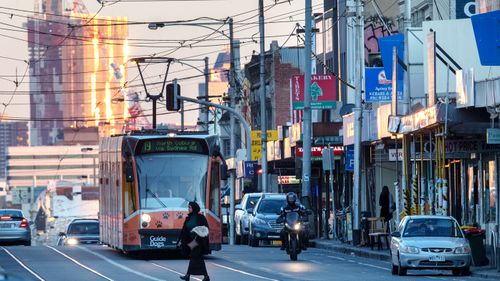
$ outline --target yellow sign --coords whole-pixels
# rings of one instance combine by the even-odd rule
[[[261,159],[262,151],[262,149],[260,145],[252,145],[252,151],[251,160],[257,160]]]
[[[261,131],[259,130],[253,130],[251,133],[252,145],[254,145],[254,141],[258,141],[260,145],[261,143]],[[276,130],[267,130],[267,140],[270,141],[277,141],[278,139],[278,131]]]

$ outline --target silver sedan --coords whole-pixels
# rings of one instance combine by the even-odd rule
[[[470,267],[471,259],[470,254],[471,250],[469,244],[456,220],[452,217],[446,216],[407,216],[401,222],[398,227],[397,231],[392,233],[391,246],[392,270],[392,274],[406,275],[408,269],[429,269],[452,270],[453,275],[468,275],[470,272]]]
[[[13,209],[0,209],[0,242],[13,242],[20,243],[27,246],[31,246],[31,233],[29,224],[28,220],[24,216],[21,210]]]

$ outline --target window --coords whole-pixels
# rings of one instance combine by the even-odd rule
[[[212,161],[211,169],[210,174],[210,199],[209,197],[210,210],[218,216],[219,216],[220,212],[220,167],[219,162],[215,161]]]
[[[485,191],[485,202],[484,206],[486,215],[485,216],[485,222],[490,222],[494,223],[496,220],[496,215],[497,210],[496,210],[497,182],[497,176],[496,165],[495,161],[488,161],[488,167],[489,173],[487,174],[489,178],[488,181],[488,185],[485,186],[486,190]]]
[[[133,182],[128,182],[124,179],[126,179],[126,161],[124,161],[123,164],[122,179],[123,177],[124,203],[124,217],[127,217],[136,211],[135,200],[136,200],[135,187]]]

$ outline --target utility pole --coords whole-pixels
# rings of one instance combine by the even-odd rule
[[[205,101],[209,101],[209,59],[210,58],[206,57],[204,59],[205,67],[204,71],[205,79]],[[205,106],[203,110],[204,110],[203,115],[204,120],[201,120],[203,123],[202,127],[204,131],[208,132],[209,128],[209,107]],[[214,125],[215,127],[215,122]]]
[[[235,97],[236,93],[235,80],[235,61],[233,29],[233,19],[229,17],[230,57],[230,76],[229,74],[230,82],[229,96],[230,100],[230,108],[235,109]],[[229,227],[229,244],[234,246],[234,210],[235,188],[235,172],[231,170],[230,176],[230,180],[229,184],[230,190],[230,204]],[[235,131],[235,119],[233,114],[230,114],[230,157],[233,158],[233,163],[235,163],[236,156]]]
[[[312,49],[311,42],[312,28],[311,24],[312,20],[312,0],[305,0],[305,38],[304,57],[305,61],[304,66],[305,66],[304,83],[304,99],[303,122],[303,161],[302,165],[303,170],[302,179],[302,194],[301,199],[302,203],[306,208],[310,207],[309,201],[310,193],[311,156],[311,128],[312,124],[311,99],[310,93],[311,77],[311,57]]]
[[[410,104],[410,72],[409,61],[408,38],[409,34],[408,30],[411,25],[411,0],[405,0],[404,21],[404,62],[407,67],[407,69],[404,74],[403,107],[402,116],[409,114]],[[403,197],[407,194],[407,190],[408,186],[407,177],[408,177],[407,173],[408,153],[406,153],[407,138],[403,134],[402,141],[403,159],[402,163],[401,184],[401,189]],[[401,211],[406,210],[406,203],[404,199]]]
[[[268,169],[267,168],[267,129],[266,106],[266,94],[265,71],[265,40],[264,19],[264,15],[263,0],[259,0],[259,22],[260,44],[260,56],[259,54],[260,62],[260,104],[261,126],[261,157],[262,179],[262,192],[267,192]]]
[[[356,37],[355,44],[355,57],[356,61],[355,66],[356,85],[355,94],[354,120],[354,168],[353,191],[353,208],[352,212],[353,238],[354,243],[357,244],[360,238],[360,207],[359,203],[360,201],[361,179],[361,159],[362,109],[362,88],[364,64],[363,27],[364,18],[363,20],[362,0],[357,0],[356,7],[356,16],[355,33]]]

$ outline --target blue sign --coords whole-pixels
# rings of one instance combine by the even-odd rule
[[[385,73],[384,68],[380,67],[376,67],[370,68],[366,67],[365,70],[365,102],[376,102],[391,101],[392,97],[392,81],[386,77]],[[403,79],[398,82],[398,87],[397,99],[402,101],[403,97]]]
[[[257,161],[245,161],[244,166],[244,177],[247,178],[251,178],[254,176],[255,170],[255,165],[257,165]]]
[[[481,63],[484,66],[499,66],[500,64],[500,10],[487,13],[475,15],[471,17],[477,47]]]
[[[397,47],[397,52],[398,58],[402,61],[404,61],[404,34],[396,34],[394,35],[378,38],[379,46],[383,64],[386,76],[388,80],[392,80],[393,62],[392,63],[393,51],[393,47]],[[398,83],[404,79],[404,71],[402,66],[399,63],[397,67],[398,71]]]
[[[347,149],[345,153],[345,170],[348,171],[354,171],[354,150],[353,146],[347,146]]]

